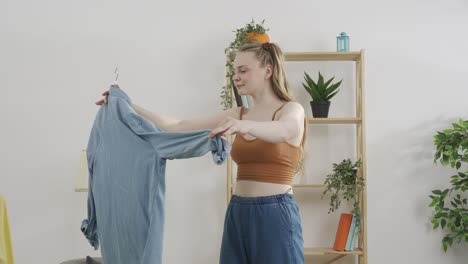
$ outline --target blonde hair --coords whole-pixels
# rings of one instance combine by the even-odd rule
[[[268,43],[250,42],[239,47],[238,52],[252,52],[262,67],[270,64],[272,67],[271,85],[274,93],[282,100],[289,102],[294,101],[293,96],[290,91],[289,84],[287,80],[284,65],[284,57],[282,51],[278,45],[274,43]],[[306,155],[305,149],[307,128],[307,119],[304,117],[304,127],[303,136],[300,147],[300,151],[301,155],[296,172],[300,170],[302,175],[305,175],[304,162]]]
[[[265,43],[254,42],[245,44],[238,49],[238,52],[253,52],[262,67],[263,67],[269,64],[272,66],[273,70],[271,78],[271,82],[274,93],[281,99],[287,101],[293,101],[293,97],[291,93],[290,94],[289,84],[286,77],[284,66],[284,60],[282,52],[278,45],[274,43]]]

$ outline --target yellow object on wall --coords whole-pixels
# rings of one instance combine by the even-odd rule
[[[3,197],[0,194],[0,264],[12,264],[14,263],[12,246],[11,241],[10,233],[6,203]]]
[[[87,154],[86,149],[82,149],[81,154],[79,168],[79,173],[75,181],[75,192],[87,192],[88,190],[88,171]]]

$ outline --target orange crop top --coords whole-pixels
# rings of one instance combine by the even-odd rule
[[[287,142],[274,143],[268,142],[258,138],[251,140],[245,139],[242,135],[237,134],[232,145],[231,154],[232,159],[237,163],[237,181],[242,180],[246,180],[291,185],[295,174],[300,157],[300,147],[291,144]],[[272,120],[274,120],[276,113],[286,104],[284,104],[274,112]],[[240,111],[240,120],[242,120],[244,106]]]

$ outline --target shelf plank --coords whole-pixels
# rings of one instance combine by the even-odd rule
[[[283,52],[286,61],[356,61],[360,60],[361,56],[361,51],[355,51],[353,52]]]
[[[353,117],[351,118],[307,118],[308,125],[309,124],[359,124],[363,121],[362,120],[361,118]]]
[[[312,247],[310,248],[304,248],[304,255],[306,256],[310,256],[329,255],[362,255],[363,251],[359,248],[353,251],[337,251],[332,248],[320,247]]]

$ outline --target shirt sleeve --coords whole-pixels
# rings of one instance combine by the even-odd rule
[[[136,134],[150,143],[161,158],[168,159],[182,159],[202,156],[209,152],[212,154],[213,160],[216,164],[221,164],[226,160],[231,148],[230,143],[219,135],[209,139],[210,130],[201,130],[178,132],[170,132],[162,131],[151,122],[145,118],[139,115],[129,105],[130,109],[126,112],[121,112],[121,116],[125,124]],[[127,104],[123,99],[118,103]]]
[[[198,130],[200,131],[180,132],[161,132],[151,136],[144,136],[144,138],[150,142],[154,147],[156,151],[162,158],[169,159],[181,159],[204,156],[208,151],[212,153],[213,161],[217,164],[222,164],[226,159],[231,147],[228,141],[218,135],[210,139],[208,136],[210,132],[209,130]]]
[[[99,248],[98,229],[96,215],[94,198],[93,187],[93,172],[94,160],[95,154],[97,150],[99,141],[99,132],[97,128],[94,124],[93,126],[87,148],[88,172],[89,176],[88,187],[87,210],[87,219],[84,219],[81,224],[81,230],[84,235],[92,246],[97,250]]]

